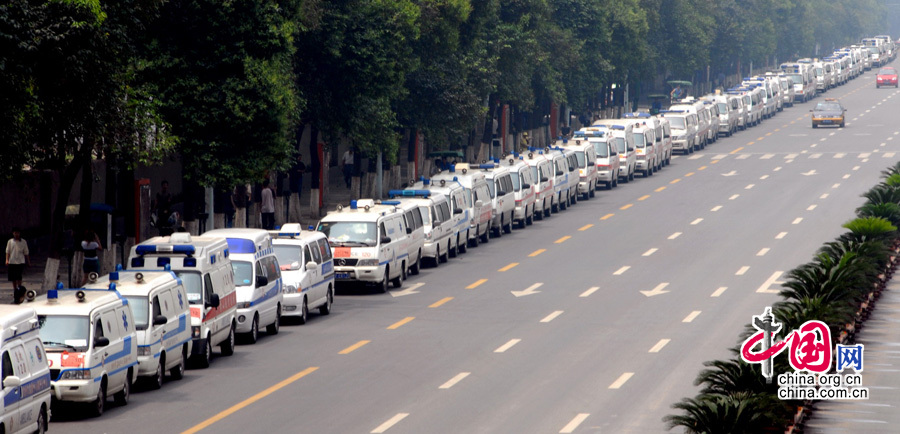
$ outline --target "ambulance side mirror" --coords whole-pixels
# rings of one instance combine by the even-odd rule
[[[21,384],[21,380],[18,376],[10,375],[3,380],[3,387],[6,388],[12,388],[19,387]]]
[[[220,304],[220,299],[218,294],[212,294],[209,299],[206,303],[206,307],[218,308]]]
[[[153,320],[153,324],[154,326],[159,325],[163,325],[167,324],[168,320],[164,315],[156,315]]]
[[[545,183],[543,182],[547,182],[550,180],[547,177],[543,176],[540,178],[540,182]]]
[[[269,283],[267,276],[257,275],[256,278],[256,287],[260,287],[265,286]]]
[[[483,201],[479,200],[477,200],[476,199],[474,207],[479,208],[483,207],[484,204]]]
[[[308,271],[315,271],[317,268],[317,264],[315,263],[316,262],[310,261],[305,264],[305,269]]]
[[[454,209],[454,214],[459,214],[463,213],[463,209],[459,208],[455,208],[457,209]]]
[[[524,185],[523,183],[523,188],[526,189],[530,189],[531,187],[531,185],[527,183],[525,183]]]
[[[110,342],[108,338],[104,336],[100,337],[99,337],[94,340],[94,346],[95,348],[99,348],[109,346]]]
[[[391,243],[392,239],[389,237],[385,236],[380,239],[380,243],[383,244],[387,244]]]

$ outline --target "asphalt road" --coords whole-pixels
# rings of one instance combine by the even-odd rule
[[[388,295],[355,292],[338,296],[331,316],[313,316],[306,326],[285,326],[277,337],[263,336],[255,346],[239,346],[234,356],[215,358],[211,369],[188,371],[183,380],[166,384],[161,391],[136,391],[127,407],[112,406],[101,419],[82,419],[76,411],[56,412],[51,431],[73,433],[126,432],[183,432],[436,433],[663,432],[671,404],[697,392],[692,382],[706,360],[726,357],[747,323],[775,300],[779,275],[809,260],[823,242],[833,239],[863,201],[859,196],[878,181],[880,171],[895,163],[900,152],[900,126],[894,121],[900,90],[875,88],[873,71],[825,95],[839,98],[849,110],[845,129],[811,129],[808,110],[820,99],[788,109],[759,126],[721,140],[696,154],[680,157],[653,177],[622,185],[530,227],[491,241],[435,269],[427,269]],[[531,295],[512,294],[531,288]]]

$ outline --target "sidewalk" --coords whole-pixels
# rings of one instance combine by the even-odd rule
[[[864,344],[862,384],[869,389],[869,400],[861,400],[821,401],[815,405],[811,417],[806,423],[804,433],[900,433],[900,373],[900,280],[896,276],[887,284],[864,327],[856,336],[856,343]]]

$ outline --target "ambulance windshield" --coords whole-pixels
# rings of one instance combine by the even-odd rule
[[[126,299],[127,299],[132,311],[135,323],[136,330],[146,330],[149,323],[148,316],[149,318],[149,304],[147,296],[127,296]]]
[[[202,290],[201,277],[200,273],[180,271],[176,273],[179,279],[180,278],[187,293],[189,304],[202,304]]]
[[[234,276],[234,281],[236,286],[251,286],[253,277],[253,267],[251,262],[232,260],[232,265]]]
[[[52,348],[54,347],[62,349],[73,349],[76,351],[83,351],[87,349],[89,336],[90,325],[88,317],[82,316],[46,315],[38,317],[40,329],[40,336],[45,346]]]
[[[376,236],[377,234],[375,222],[320,222],[318,230],[324,233],[333,246],[344,246],[348,247],[359,246],[372,246],[376,245]]]

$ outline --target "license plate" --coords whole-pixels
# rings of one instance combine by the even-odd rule
[[[830,124],[834,121],[830,120],[823,120],[822,123],[825,124]]]
[[[348,279],[350,278],[350,274],[348,273],[336,273],[335,276],[336,279]]]

